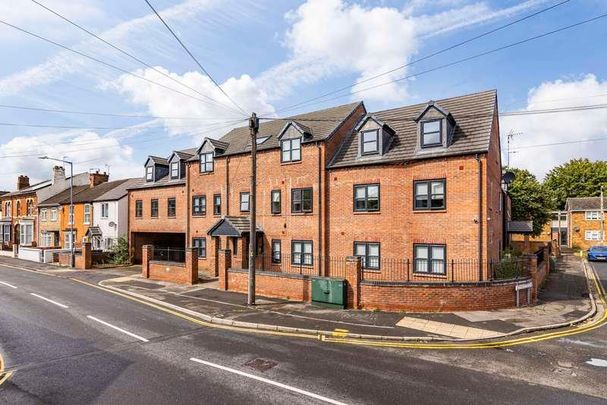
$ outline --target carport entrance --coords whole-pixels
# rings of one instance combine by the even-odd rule
[[[160,248],[174,248],[183,250],[186,246],[185,233],[152,233],[136,232],[131,234],[131,254],[133,257],[134,264],[141,264],[142,246],[145,245],[152,245]]]

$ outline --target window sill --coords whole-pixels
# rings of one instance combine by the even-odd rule
[[[353,211],[353,214],[356,215],[377,215],[381,214],[381,211],[377,210],[378,211]]]
[[[281,165],[294,165],[301,164],[302,162],[302,160],[297,160],[299,161],[281,161]]]
[[[210,175],[214,173],[214,171],[200,172],[199,170],[198,174],[203,176],[208,175]]]
[[[294,216],[311,216],[315,214],[312,212],[291,212],[291,215]]]
[[[282,216],[282,214],[280,213],[271,213],[271,216],[276,217]]]
[[[447,211],[447,209],[445,208],[443,209],[413,209],[413,212],[416,213],[446,213]]]
[[[446,274],[432,273],[425,273],[415,272],[415,270],[412,274],[417,277],[434,278],[447,279],[447,275]]]
[[[202,218],[206,217],[206,214],[192,214],[192,217],[197,218],[203,217]]]

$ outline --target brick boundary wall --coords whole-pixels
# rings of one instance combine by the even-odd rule
[[[198,283],[198,261],[196,248],[186,248],[185,253],[185,262],[158,261],[152,260],[153,254],[153,246],[145,244],[142,248],[142,276],[149,279],[161,281],[166,281],[179,284],[192,285]]]
[[[256,271],[256,294],[267,297],[286,299],[296,301],[311,302],[311,288],[310,277],[305,275],[291,274],[287,274],[272,272]],[[246,293],[248,290],[248,270],[230,269],[227,274],[228,280],[228,286],[230,291]]]
[[[84,270],[85,269],[92,269],[92,253],[91,244],[87,242],[83,244],[83,248],[75,252],[74,263],[76,269]],[[70,267],[71,263],[71,257],[70,252],[59,252],[58,257],[59,265],[61,266]]]

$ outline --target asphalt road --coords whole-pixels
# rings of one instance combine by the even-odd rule
[[[606,333],[603,327],[584,335],[575,336],[582,344],[569,343],[562,339],[507,349],[433,351],[372,348],[325,343],[316,340],[254,334],[201,326],[150,307],[73,281],[0,266],[0,351],[12,376],[0,388],[0,403],[13,404],[98,404],[285,403],[484,403],[605,403],[605,385],[607,369],[585,363],[591,358],[607,359]],[[602,279],[607,281],[607,265],[600,265]],[[556,356],[574,356],[575,360],[568,358],[560,363]],[[555,372],[555,364],[566,371]]]

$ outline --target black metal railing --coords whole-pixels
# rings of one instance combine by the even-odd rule
[[[534,253],[537,259],[537,264],[538,266],[542,264],[544,260],[544,251],[545,247],[543,247]]]
[[[475,259],[428,260],[424,259],[413,260],[409,259],[374,258],[367,263],[362,259],[361,279],[368,281],[440,283],[474,282],[513,279],[524,277],[527,273],[526,261],[522,258],[508,258],[500,260],[479,261]],[[338,278],[347,278],[347,273],[346,269],[347,263],[346,257],[329,257],[295,253],[293,254],[259,254],[256,259],[256,270],[315,276],[322,276]]]
[[[168,261],[172,262],[185,263],[185,249],[181,248],[171,247],[154,247],[153,250],[152,260],[159,261]]]

